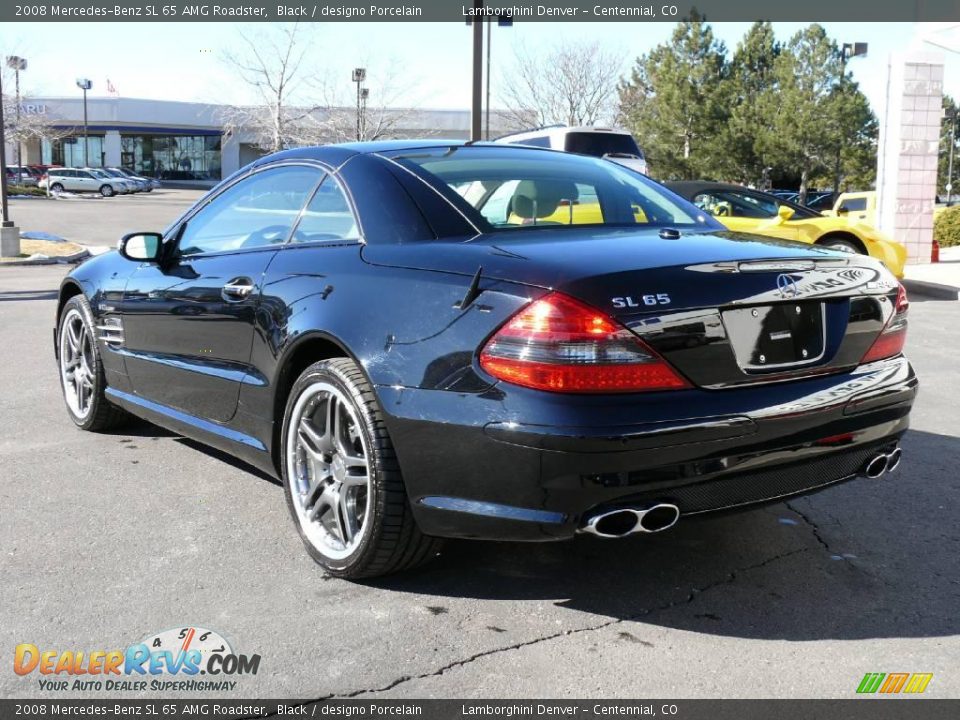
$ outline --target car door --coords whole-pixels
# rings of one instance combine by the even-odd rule
[[[49,175],[51,185],[60,184],[64,190],[74,192],[79,190],[79,184],[76,177],[76,171],[67,169],[56,170],[54,174]]]
[[[79,170],[75,171],[76,175],[77,189],[84,192],[98,192],[101,184],[100,180],[87,171]]]
[[[135,395],[199,418],[221,422],[229,421],[235,414],[241,382],[262,382],[249,365],[256,311],[261,298],[262,278],[275,253],[287,239],[308,198],[323,176],[318,168],[302,165],[281,165],[259,170],[237,181],[209,199],[165,238],[163,262],[141,264],[129,277],[122,307],[125,365]]]

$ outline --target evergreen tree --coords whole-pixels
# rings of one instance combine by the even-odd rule
[[[662,44],[637,59],[629,80],[622,82],[619,89],[622,120],[638,139],[657,177],[665,179],[690,179],[711,176],[721,164],[722,142],[718,132],[728,118],[728,104],[722,96],[726,67],[726,49],[722,42],[715,39],[711,28],[696,14],[679,23],[669,43]]]
[[[800,176],[800,202],[804,202],[812,177],[829,171],[836,154],[840,130],[834,87],[839,79],[840,56],[838,48],[819,24],[812,24],[794,35],[776,59],[773,76],[775,85],[764,94],[760,107],[770,122],[770,131],[761,134],[759,144],[760,150],[776,165],[797,170]]]
[[[954,132],[954,122],[945,115],[941,128],[939,151],[937,190],[939,196],[942,201],[946,202],[947,191],[945,187],[948,181],[948,175],[951,139],[953,143],[953,162],[952,195],[960,194],[960,146],[960,127]],[[951,96],[944,96],[943,106],[946,111],[956,112],[960,109]],[[960,117],[956,122],[960,123]]]
[[[763,112],[764,99],[774,86],[774,70],[781,48],[775,37],[770,22],[756,22],[740,42],[733,56],[723,94],[730,106],[730,118],[720,130],[725,150],[723,174],[730,179],[760,187],[766,184],[768,163],[763,149],[770,143],[763,137],[773,132],[771,119]]]

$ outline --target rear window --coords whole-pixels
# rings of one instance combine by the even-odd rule
[[[603,157],[609,154],[623,154],[643,158],[643,154],[633,137],[628,134],[596,132],[572,132],[566,135],[565,148],[568,152],[598,157]]]
[[[511,231],[549,226],[695,226],[712,229],[719,227],[707,214],[649,180],[613,163],[572,154],[511,147],[464,146],[392,152],[385,155],[413,172],[443,195],[479,228],[486,232]]]
[[[547,136],[537,136],[511,141],[511,144],[550,148],[551,146],[550,138]]]

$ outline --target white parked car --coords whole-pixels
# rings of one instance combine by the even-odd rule
[[[128,192],[128,186],[119,179],[104,175],[94,174],[93,170],[72,168],[49,168],[39,181],[39,187],[47,189],[52,193],[67,192],[94,192],[109,197],[121,192]]]
[[[644,154],[634,138],[628,131],[594,127],[549,126],[533,130],[516,133],[496,138],[495,142],[548,148],[608,159],[645,175],[649,174]]]

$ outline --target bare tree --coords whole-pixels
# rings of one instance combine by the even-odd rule
[[[13,91],[15,86],[13,71],[4,66],[2,71],[4,132],[7,141],[15,147],[44,139],[51,141],[72,135],[74,130],[55,126],[56,119],[40,113],[27,111],[32,104],[30,100],[31,92],[21,90],[19,113],[17,105],[17,97]],[[6,158],[7,164],[17,163],[17,156]]]
[[[523,127],[541,126],[558,123],[572,126],[591,125],[611,122],[615,119],[617,86],[624,60],[623,54],[603,49],[598,42],[564,42],[541,54],[536,54],[524,49],[518,49],[515,53],[514,62],[500,82],[501,87],[500,100],[505,106],[505,114],[511,123]]]
[[[257,145],[266,151],[273,152],[292,146],[316,143],[320,138],[314,134],[315,124],[309,119],[313,114],[326,108],[322,103],[313,102],[311,96],[320,92],[312,83],[304,68],[304,61],[309,49],[309,40],[303,37],[302,29],[297,23],[268,30],[259,30],[256,39],[240,32],[240,49],[226,55],[226,62],[237,71],[241,79],[257,92],[259,102],[249,105],[230,106],[224,111],[222,119],[227,134],[242,131],[253,137]]]
[[[409,103],[409,97],[415,90],[418,83],[414,80],[405,80],[397,68],[403,67],[399,61],[389,61],[368,67],[367,77],[372,81],[367,87],[368,95],[361,101],[359,131],[360,138],[357,138],[357,111],[355,99],[349,98],[345,92],[329,88],[326,97],[326,110],[312,114],[311,118],[321,132],[327,136],[330,142],[340,142],[358,140],[367,141],[396,138],[417,112],[417,108]],[[380,73],[377,65],[388,69]],[[406,97],[407,105],[399,104]]]

